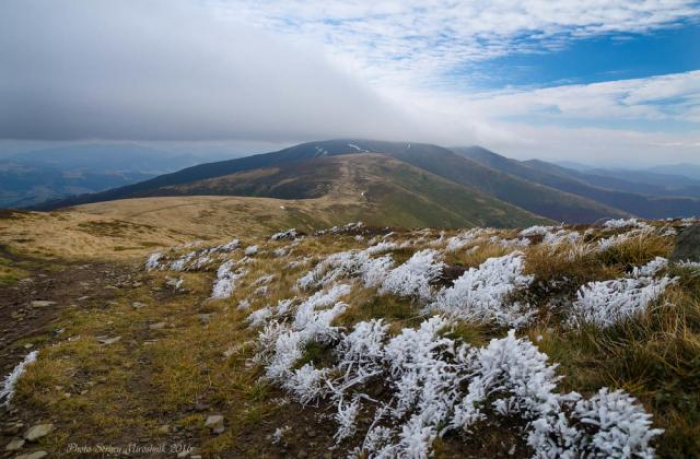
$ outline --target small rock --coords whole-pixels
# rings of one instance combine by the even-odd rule
[[[118,337],[107,338],[109,337],[97,337],[98,342],[99,342],[104,345],[110,345],[118,342],[121,340],[121,336],[116,336]]]
[[[40,300],[35,300],[37,301],[33,301],[30,303],[30,307],[36,308],[40,308],[52,306],[56,304],[56,302],[54,301]]]
[[[48,456],[48,453],[45,451],[37,451],[30,453],[21,455],[16,457],[15,459],[41,459]]]
[[[196,402],[194,406],[194,410],[198,412],[202,412],[208,410],[208,405],[205,404],[200,402]]]
[[[210,323],[211,317],[213,314],[198,314],[199,320],[202,325],[206,325]]]
[[[3,429],[3,433],[7,435],[18,435],[24,426],[24,424],[20,422],[16,422],[8,425]]]
[[[54,430],[54,424],[39,424],[31,427],[25,432],[24,437],[27,441],[34,442],[40,438],[44,437],[50,433]]]
[[[27,349],[31,349],[34,345],[32,343],[28,343],[24,345],[24,348]]]
[[[139,310],[145,307],[146,307],[146,305],[145,303],[137,302],[133,302],[132,305],[133,308],[137,310]]]
[[[165,328],[166,324],[165,322],[159,322],[157,323],[152,324],[148,327],[152,330],[160,330],[164,328]]]
[[[209,427],[213,434],[218,434],[223,433],[225,429],[224,426],[224,416],[216,414],[217,415],[209,415],[205,422],[205,427]]]
[[[21,438],[14,438],[5,448],[6,451],[16,451],[22,448],[25,443],[25,440]]]
[[[677,236],[675,247],[670,257],[670,261],[692,261],[696,262],[700,261],[700,224],[695,224],[686,228]]]

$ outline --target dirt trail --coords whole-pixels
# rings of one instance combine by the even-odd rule
[[[9,287],[0,287],[0,375],[5,376],[21,361],[28,352],[44,345],[39,343],[51,340],[61,334],[61,330],[55,328],[51,324],[60,316],[61,312],[69,308],[81,308],[89,303],[113,301],[117,296],[117,288],[129,282],[137,282],[138,270],[136,266],[103,262],[81,263],[62,260],[54,262],[36,259],[11,252],[5,246],[0,246],[0,256],[15,263],[23,263],[23,269],[30,272],[30,276]]]

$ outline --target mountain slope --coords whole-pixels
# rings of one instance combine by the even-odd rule
[[[407,227],[432,226],[450,228],[462,226],[486,225],[499,227],[520,225],[524,222],[543,222],[547,220],[523,210],[385,155],[366,153],[328,156],[267,168],[261,168],[154,190],[154,195],[177,196],[203,195],[227,195],[265,197],[288,199],[313,199],[322,200],[350,215],[347,220],[361,220],[369,224]]]
[[[540,161],[532,161],[525,163],[507,158],[480,147],[454,148],[458,153],[466,156],[486,166],[521,178],[530,181],[596,201],[608,206],[645,218],[687,217],[700,215],[700,200],[696,199],[680,197],[653,197],[640,194],[629,193],[593,186],[579,178],[581,173]]]
[[[442,147],[429,144],[405,143],[346,139],[305,143],[276,152],[213,163],[199,165],[129,186],[91,195],[82,196],[45,205],[39,208],[48,209],[91,202],[168,194],[164,189],[197,181],[263,168],[276,167],[320,157],[365,152],[381,153],[425,170],[463,186],[468,187],[536,214],[559,221],[585,222],[607,217],[620,217],[628,214],[581,197],[538,184],[491,169]],[[209,195],[210,191],[200,187],[189,191]],[[303,198],[303,194],[284,197]]]
[[[538,160],[530,160],[521,162],[536,169],[545,170],[582,181],[596,187],[625,192],[653,196],[686,197],[700,197],[700,181],[685,176],[665,174],[641,170],[607,169],[593,168],[582,171],[568,168]]]

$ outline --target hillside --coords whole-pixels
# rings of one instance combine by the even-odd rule
[[[517,226],[524,222],[546,221],[516,207],[384,155],[364,153],[353,154],[322,157],[272,168],[262,168],[160,189],[154,194],[171,195],[226,195],[268,197],[283,199],[321,199],[339,206],[344,203],[355,202],[363,209],[356,215],[367,223],[378,225],[400,226],[406,228],[429,226],[447,228],[484,225],[500,227]]]
[[[429,144],[388,142],[361,140],[334,140],[301,144],[281,151],[197,166],[132,185],[104,192],[51,203],[37,208],[50,209],[84,203],[147,196],[159,196],[167,193],[168,188],[194,182],[263,168],[278,167],[288,164],[301,162],[320,157],[371,152],[387,155],[451,181],[539,215],[558,221],[585,222],[607,217],[620,217],[628,214],[587,199],[524,180],[483,166],[478,163],[439,146]],[[199,186],[197,193],[212,194]],[[304,194],[292,196],[300,198]]]
[[[697,221],[652,222],[612,221],[597,227],[534,226],[526,229],[406,230],[371,227],[354,223],[305,235],[293,230],[274,233],[234,217],[193,213],[192,202],[204,199],[248,205],[263,198],[170,197],[103,203],[51,214],[11,213],[3,216],[36,227],[46,220],[81,218],[108,218],[117,206],[122,217],[137,220],[140,206],[160,217],[157,237],[173,232],[180,238],[201,219],[201,234],[175,246],[128,251],[107,244],[99,251],[76,245],[71,260],[45,254],[42,240],[20,240],[0,230],[0,317],[8,351],[0,355],[0,369],[6,376],[0,396],[3,446],[13,448],[13,453],[94,454],[94,445],[106,445],[123,455],[167,445],[170,455],[213,457],[346,457],[353,454],[393,457],[626,457],[693,457],[700,449],[696,360],[700,314],[697,264],[668,261],[678,233]],[[54,232],[56,248],[72,244],[70,234]],[[140,230],[129,234],[138,241]]]
[[[371,225],[410,228],[429,226],[446,228],[469,227],[481,225],[504,227],[547,223],[547,220],[385,156],[363,154],[320,158],[313,163],[301,163],[283,169],[262,169],[255,173],[241,173],[184,186],[204,186],[212,194],[219,189],[224,196],[189,196],[189,190],[172,187],[167,190],[168,197],[146,198],[111,201],[78,206],[70,210],[44,214],[32,212],[11,212],[12,218],[0,219],[0,235],[18,247],[31,246],[44,255],[72,257],[79,253],[115,250],[120,259],[160,246],[180,244],[193,239],[218,240],[233,231],[256,234],[272,232],[291,227],[307,232],[344,223],[361,220]],[[273,199],[259,196],[287,195],[290,191],[303,194],[306,199]],[[251,197],[227,197],[229,185],[236,187],[237,193]]]
[[[536,183],[601,203],[628,213],[646,218],[691,217],[700,214],[700,200],[686,197],[649,196],[640,194],[624,192],[592,185],[588,181],[611,187],[624,187],[620,179],[599,177],[594,175],[571,170],[541,161],[530,161],[525,163],[502,156],[480,147],[453,148],[453,150],[490,168]],[[656,190],[654,186],[648,185],[635,188],[649,192],[657,191],[663,194],[672,194],[671,192]]]

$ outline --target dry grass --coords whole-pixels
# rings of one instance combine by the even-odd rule
[[[328,254],[364,246],[351,236],[308,237],[292,248],[290,258],[314,257],[312,264],[289,269],[287,259],[275,257],[272,252],[288,242],[269,242],[250,265],[245,280],[230,299],[209,301],[213,272],[182,273],[187,294],[175,294],[165,284],[166,273],[154,273],[141,288],[123,291],[118,304],[94,304],[88,309],[67,314],[56,327],[65,327],[67,340],[43,350],[37,364],[30,367],[18,386],[17,402],[47,419],[59,420],[57,433],[47,440],[58,450],[70,442],[112,442],[137,436],[160,439],[159,427],[164,423],[197,436],[204,454],[230,453],[244,441],[250,454],[270,445],[263,433],[251,438],[251,431],[267,432],[279,426],[280,407],[275,401],[279,391],[260,380],[261,368],[247,364],[255,351],[256,332],[245,321],[249,312],[301,294],[293,288],[297,279]],[[640,400],[653,415],[655,424],[667,430],[658,442],[658,453],[665,457],[692,457],[700,452],[700,278],[686,270],[672,269],[669,274],[683,276],[647,314],[606,330],[589,327],[574,331],[561,325],[560,316],[543,313],[539,322],[519,333],[529,336],[559,367],[562,389],[590,394],[605,386],[625,389]],[[547,312],[551,303],[572,297],[582,283],[620,277],[632,266],[642,265],[657,256],[667,256],[671,248],[669,239],[648,234],[601,253],[546,248],[538,245],[517,249],[526,252],[526,270],[537,278],[527,299]],[[347,328],[360,321],[376,318],[386,319],[394,333],[421,322],[421,306],[412,301],[355,287],[345,299],[351,306],[334,324]],[[477,347],[491,339],[506,334],[503,328],[461,322],[445,333]],[[481,243],[476,251],[460,250],[445,261],[474,268],[490,257],[501,256],[515,249]],[[227,431],[214,437],[202,426],[208,413],[225,414]],[[326,347],[310,345],[301,363],[311,361],[321,364],[332,357]],[[277,275],[266,294],[254,296],[254,280],[269,272]],[[437,456],[454,454],[453,439],[447,439],[436,447]],[[393,253],[403,261],[426,244]],[[95,337],[122,336],[116,344],[101,345]],[[244,298],[252,298],[251,311],[241,311],[236,307]],[[134,300],[148,304],[139,311],[130,306]],[[164,329],[152,330],[150,324],[166,321]],[[257,241],[251,236],[245,242]]]

